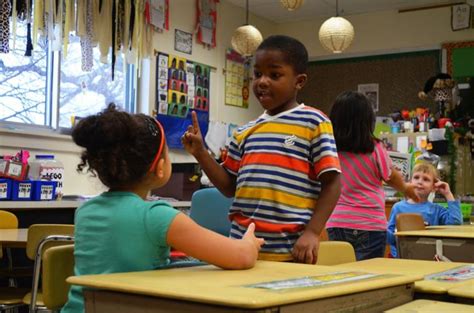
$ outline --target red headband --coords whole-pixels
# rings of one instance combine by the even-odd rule
[[[154,119],[160,131],[161,135],[161,139],[157,153],[150,167],[149,172],[152,172],[158,162],[159,158],[160,157],[164,146],[165,140],[165,136],[164,131],[161,124],[155,119]]]

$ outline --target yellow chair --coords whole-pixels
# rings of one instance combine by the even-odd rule
[[[354,249],[350,243],[342,241],[321,241],[319,246],[317,262],[316,265],[336,265],[338,264],[355,262],[356,258]]]
[[[43,299],[43,295],[39,288],[40,276],[44,254],[49,248],[73,243],[74,237],[74,225],[64,224],[34,224],[29,227],[28,232],[26,251],[27,257],[32,260],[34,260],[34,265],[33,278],[31,292],[26,295],[23,299],[23,303],[28,304],[30,308],[28,312],[32,313],[40,310],[42,311],[47,310]]]
[[[48,248],[43,255],[42,284],[42,299],[45,307],[50,310],[59,310],[66,303],[70,286],[66,282],[66,278],[74,275],[74,245],[70,244],[66,245]]]
[[[396,227],[397,231],[405,231],[420,230],[424,230],[425,228],[424,220],[421,214],[415,213],[401,213],[396,216]]]
[[[18,288],[10,287],[6,287],[4,288],[0,288],[0,312],[5,311],[9,311],[14,310],[21,306],[25,306],[22,300],[27,291],[27,290]],[[14,229],[18,228],[18,220],[16,216],[12,213],[4,210],[0,210],[0,229]],[[6,255],[8,259],[8,268],[0,270],[0,276],[11,278],[14,274],[14,271],[12,267],[12,261],[10,249],[6,247]],[[3,250],[0,244],[0,258],[3,257]],[[10,285],[15,285],[15,283],[10,280]]]

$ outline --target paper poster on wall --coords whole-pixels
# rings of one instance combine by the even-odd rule
[[[365,95],[369,100],[371,104],[374,111],[374,112],[378,112],[379,108],[379,84],[375,83],[371,83],[373,84],[359,84],[358,87],[358,92],[359,92]]]
[[[244,108],[248,108],[249,93],[250,61],[231,49],[226,50],[225,97],[225,104]]]
[[[196,111],[203,136],[205,136],[208,128],[210,101],[210,94],[209,90],[210,82],[210,67],[206,65],[194,62],[182,57],[158,52],[156,62],[156,103],[157,119],[162,123],[165,130],[168,145],[172,148],[182,148],[180,138],[187,128],[191,123],[191,110]]]

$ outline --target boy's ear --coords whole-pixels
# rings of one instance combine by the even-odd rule
[[[298,74],[296,78],[296,88],[297,90],[301,90],[304,86],[307,80],[307,74]]]

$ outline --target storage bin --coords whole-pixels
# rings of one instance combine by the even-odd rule
[[[9,200],[11,199],[12,189],[12,180],[3,178],[0,178],[0,200]]]
[[[11,199],[15,201],[30,201],[32,198],[33,186],[33,182],[29,180],[25,180],[23,181],[13,181],[12,186],[12,194]]]
[[[37,201],[44,201],[55,200],[55,194],[57,185],[57,181],[44,181],[36,180],[38,181],[33,181],[33,185],[32,200]]]

